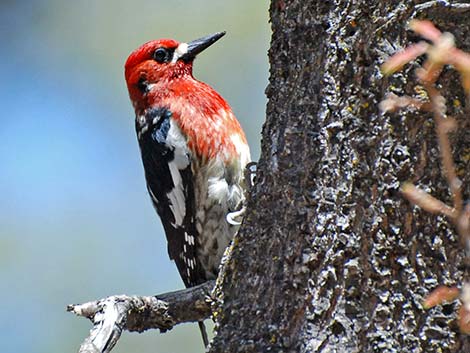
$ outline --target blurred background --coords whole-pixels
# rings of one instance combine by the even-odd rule
[[[225,1],[99,0],[66,1],[52,0],[20,1],[4,0],[0,2],[0,98],[2,111],[0,135],[0,353],[75,352],[91,327],[88,321],[65,312],[66,304],[83,302],[115,294],[151,295],[184,288],[174,265],[168,258],[164,234],[146,193],[142,166],[134,129],[134,116],[123,77],[123,66],[128,54],[142,43],[152,39],[171,37],[181,41],[188,41],[217,31],[226,30],[227,35],[198,58],[195,64],[195,76],[213,86],[229,101],[247,133],[254,161],[258,159],[260,135],[266,103],[264,92],[268,76],[267,51],[269,44],[268,1],[236,0]],[[125,333],[113,352],[203,352],[202,343],[196,323],[178,326],[164,335],[154,331],[141,334]]]

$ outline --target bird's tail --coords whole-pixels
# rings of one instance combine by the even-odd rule
[[[207,348],[207,347],[209,343],[207,334],[205,325],[203,321],[199,321],[198,323],[201,334],[205,348]]]

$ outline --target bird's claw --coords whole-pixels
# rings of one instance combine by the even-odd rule
[[[229,224],[232,225],[238,226],[241,225],[241,219],[240,221],[235,218],[243,218],[243,216],[246,210],[246,209],[245,205],[243,208],[238,211],[231,212],[227,214],[226,219]]]

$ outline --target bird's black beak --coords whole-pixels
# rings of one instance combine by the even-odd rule
[[[223,31],[194,40],[188,43],[187,52],[179,58],[185,61],[189,61],[193,60],[196,56],[198,54],[210,46],[226,34],[227,32]]]

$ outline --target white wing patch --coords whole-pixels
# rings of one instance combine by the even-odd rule
[[[190,245],[195,245],[195,241],[194,236],[191,235],[186,232],[184,233],[185,237],[185,242]]]
[[[169,129],[166,141],[166,145],[173,149],[174,153],[174,159],[169,164],[169,168],[174,186],[174,188],[166,194],[170,202],[170,207],[175,219],[175,224],[172,226],[182,226],[184,218],[186,214],[186,204],[183,181],[181,175],[181,171],[188,167],[190,163],[189,154],[185,139],[176,123],[171,118],[170,123],[170,129]]]
[[[174,188],[169,192],[167,194],[170,202],[169,206],[175,218],[175,222],[174,226],[178,226],[182,225],[184,217],[186,213],[185,201],[184,192],[184,188],[180,172],[175,162],[171,161],[169,164],[170,173],[174,184]]]

